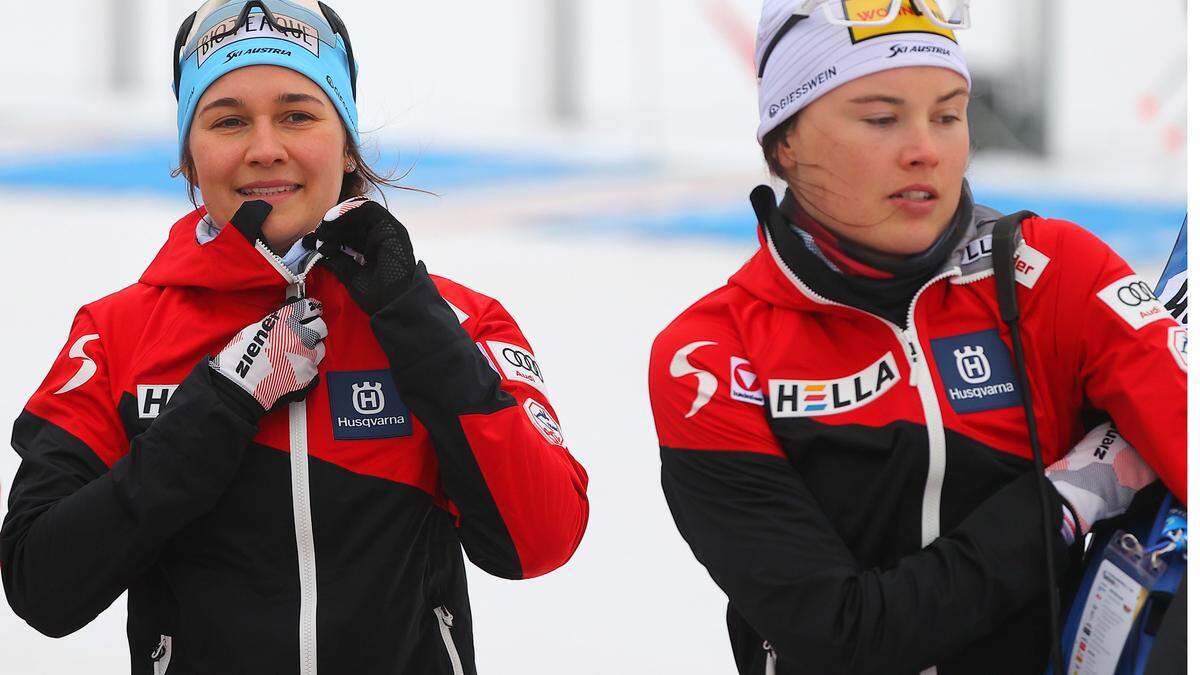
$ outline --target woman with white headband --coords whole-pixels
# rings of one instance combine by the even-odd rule
[[[1158,477],[1185,500],[1185,365],[1178,324],[1118,255],[1077,225],[1027,214],[1012,219],[974,202],[964,176],[970,152],[966,116],[972,81],[954,32],[969,27],[969,0],[765,0],[758,36],[760,124],[758,134],[769,169],[788,185],[781,204],[765,186],[752,193],[762,248],[722,287],[690,306],[657,337],[650,360],[650,395],[661,448],[663,489],[679,531],[729,600],[727,623],[739,673],[1043,673],[1050,645],[1049,577],[1061,575],[1092,523],[1124,511],[1136,491]],[[1012,332],[1002,320],[994,270],[1009,264],[1015,280],[1024,362],[1012,353]],[[1021,372],[1028,373],[1037,438],[1050,466],[1044,476],[1030,464],[1034,449],[1021,395]],[[992,260],[1000,225],[1020,222],[1014,262]]]
[[[47,636],[76,632],[128,590],[128,637],[133,674],[233,673],[476,673],[463,554],[491,574],[515,580],[542,575],[566,563],[578,545],[588,519],[587,475],[566,449],[535,355],[514,320],[497,301],[449,280],[428,274],[402,224],[365,194],[381,179],[362,161],[356,104],[357,67],[346,28],[330,7],[314,0],[210,0],[181,25],[173,51],[182,173],[204,204],[172,226],[167,242],[137,283],[80,309],[64,349],[16,422],[12,443],[22,457],[0,538],[0,565],[6,597],[17,614]]]

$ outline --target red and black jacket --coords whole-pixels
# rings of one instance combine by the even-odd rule
[[[676,523],[695,555],[729,598],[728,624],[739,672],[818,673],[913,673],[935,666],[938,673],[1041,673],[1047,661],[1045,556],[1038,503],[1023,409],[1016,393],[1009,334],[999,318],[989,242],[998,212],[968,204],[967,222],[943,266],[916,291],[902,326],[856,306],[832,279],[829,263],[782,218],[768,219],[760,233],[761,249],[722,287],[688,308],[656,338],[650,361],[649,390],[661,448],[663,489]],[[1175,494],[1186,498],[1185,374],[1175,322],[1123,261],[1098,239],[1069,222],[1032,217],[1024,222],[1016,262],[1021,323],[1039,435],[1049,464],[1078,443],[1092,414],[1106,413]],[[1060,542],[1055,553],[1065,570],[1069,552]]]
[[[204,246],[195,241],[200,210],[175,223],[167,243],[138,283],[86,306],[78,313],[65,348],[14,425],[13,445],[21,457],[0,539],[0,563],[6,595],[17,614],[48,636],[66,635],[87,624],[128,589],[128,631],[133,673],[296,673],[475,673],[462,551],[488,573],[514,580],[542,575],[564,564],[577,548],[587,523],[586,473],[567,451],[532,349],[512,318],[497,301],[419,269],[410,288],[371,318],[361,311],[331,272],[317,264],[301,280],[230,226]],[[237,331],[277,308],[300,288],[322,302],[330,332],[317,386],[304,401],[255,419],[231,401],[206,363]]]

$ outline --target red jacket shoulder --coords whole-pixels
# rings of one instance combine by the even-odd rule
[[[83,310],[87,311],[98,322],[127,321],[144,315],[157,303],[163,292],[161,287],[138,282],[84,305]]]
[[[164,291],[163,288],[138,282],[85,305],[81,308],[80,313],[86,313],[109,346],[107,352],[110,358],[130,353],[141,336],[144,328],[154,313]]]
[[[668,324],[658,335],[654,345],[688,339],[708,332],[715,331],[727,334],[736,333],[734,317],[739,307],[754,300],[744,290],[733,284],[727,284],[704,296],[685,309]]]
[[[498,300],[445,277],[430,274],[430,277],[441,295],[455,312],[461,324],[465,326],[471,321],[502,307]]]
[[[1022,228],[1022,234],[1027,244],[1050,257],[1060,257],[1066,260],[1087,265],[1090,261],[1102,262],[1114,254],[1111,248],[1097,236],[1080,225],[1068,220],[1035,217],[1024,221]]]
[[[740,316],[753,304],[760,302],[738,286],[729,284],[707,295],[686,309],[657,336],[652,347],[648,375],[651,406],[660,445],[677,449],[741,451],[778,456],[782,453],[765,423],[761,391],[750,391],[732,379],[736,370],[751,372],[753,368],[741,339]]]

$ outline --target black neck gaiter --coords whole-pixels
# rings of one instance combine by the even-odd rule
[[[801,279],[815,291],[826,298],[870,312],[904,328],[908,327],[908,309],[916,292],[942,269],[972,220],[975,203],[965,180],[959,205],[948,226],[933,244],[923,252],[901,259],[887,258],[835,235],[839,252],[860,264],[885,273],[891,278],[875,278],[844,273],[835,269],[814,244],[811,237],[805,241],[805,227],[820,227],[802,209],[789,189],[778,209],[779,217],[768,219],[769,233],[786,265]]]

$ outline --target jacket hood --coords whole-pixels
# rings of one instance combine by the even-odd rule
[[[163,287],[189,287],[219,291],[239,291],[270,290],[281,295],[291,281],[290,274],[267,253],[248,240],[236,227],[227,224],[212,241],[202,245],[196,241],[196,227],[206,213],[204,207],[200,207],[175,223],[171,228],[167,241],[140,278],[141,283]]]
[[[776,261],[772,254],[772,246],[764,228],[759,227],[757,232],[760,248],[741,268],[730,277],[729,282],[743,289],[753,296],[772,305],[792,309],[814,309],[821,305],[814,299],[800,292],[795,281],[790,278],[791,274],[781,262]]]

